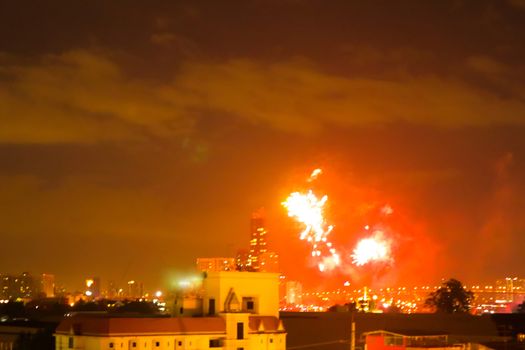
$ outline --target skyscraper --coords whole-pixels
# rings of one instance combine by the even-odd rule
[[[267,231],[265,227],[264,216],[264,210],[260,209],[252,214],[250,229],[251,235],[250,244],[249,259],[248,264],[251,270],[256,271],[260,271],[261,263],[261,255],[267,252],[267,246],[266,237]]]

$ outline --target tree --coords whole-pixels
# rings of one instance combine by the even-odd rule
[[[443,284],[439,289],[431,293],[425,302],[425,305],[429,306],[435,309],[436,312],[451,313],[465,313],[469,312],[471,305],[470,305],[474,296],[473,292],[467,291],[460,281],[452,278],[445,282]]]
[[[521,314],[525,313],[525,299],[523,302],[517,305],[515,311],[513,312],[517,313],[521,313]]]

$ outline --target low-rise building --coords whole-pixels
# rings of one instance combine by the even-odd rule
[[[61,322],[56,331],[56,350],[76,349],[81,350],[201,350],[210,349],[239,350],[286,350],[286,333],[279,318],[278,307],[278,274],[246,272],[209,272],[203,282],[204,293],[202,306],[201,317],[127,317],[102,314],[76,314],[66,318]]]

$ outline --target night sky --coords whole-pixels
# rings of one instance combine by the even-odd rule
[[[224,1],[0,1],[0,273],[55,273],[58,282],[77,289],[87,276],[100,276],[103,284],[112,279],[120,284],[131,279],[144,281],[147,289],[162,287],[191,270],[197,257],[233,256],[238,248],[248,247],[250,213],[264,206],[271,248],[281,254],[281,267],[290,279],[302,279],[307,286],[338,286],[343,280],[376,285],[439,282],[441,278],[455,277],[463,281],[489,281],[509,275],[525,276],[525,0],[354,1],[260,0]],[[310,262],[308,247],[297,238],[301,228],[289,219],[281,203],[291,191],[307,189],[306,177],[318,166],[325,172],[314,185],[316,193],[329,195],[327,219],[335,225],[332,239],[350,252],[367,224],[382,224],[395,240],[393,264],[320,274]],[[376,213],[387,204],[395,211],[386,221]]]

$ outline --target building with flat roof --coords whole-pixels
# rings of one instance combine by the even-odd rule
[[[110,350],[114,349],[129,350],[202,350],[212,349],[237,350],[286,350],[286,333],[279,317],[278,304],[278,274],[265,273],[220,271],[205,273],[203,284],[202,308],[200,317],[117,317],[106,314],[86,314],[78,313],[64,319],[55,331],[56,350],[74,349],[81,350]]]

